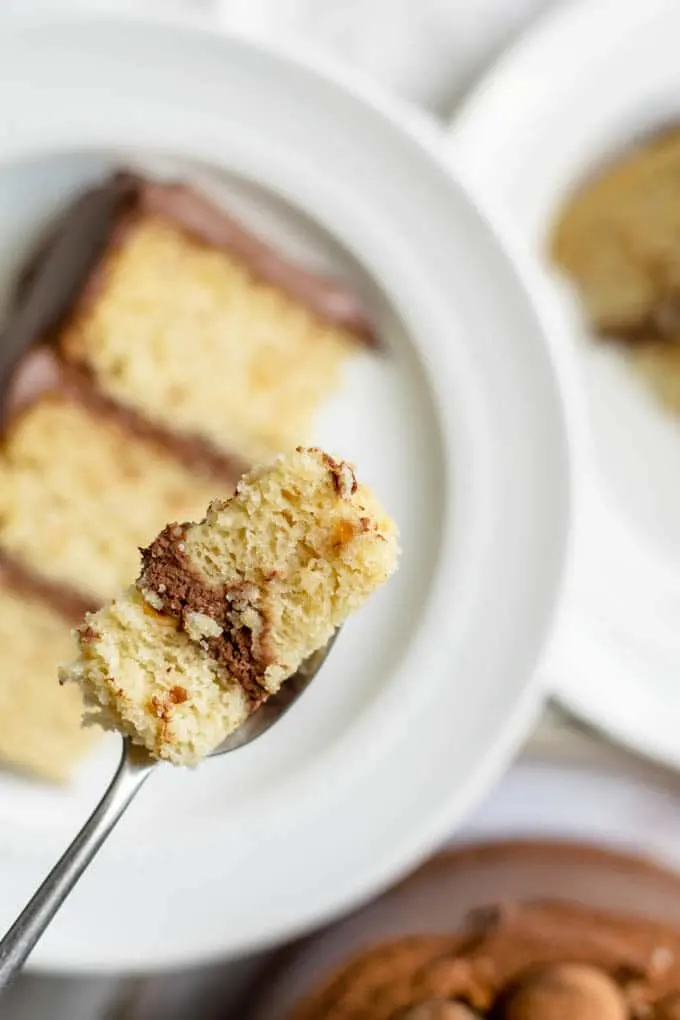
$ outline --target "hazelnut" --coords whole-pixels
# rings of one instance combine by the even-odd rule
[[[319,454],[330,472],[334,488],[341,499],[349,500],[353,494],[357,491],[358,485],[352,466],[348,463],[344,461],[338,461],[317,448],[311,448],[310,452],[314,452]]]
[[[653,1014],[655,1020],[680,1020],[680,993],[674,992],[666,996],[656,1004]]]
[[[222,628],[216,621],[206,614],[199,612],[187,611],[184,615],[184,625],[186,632],[190,638],[200,644],[201,640],[210,637],[219,637],[222,633]]]
[[[164,607],[164,603],[163,600],[157,592],[145,587],[142,592],[143,598],[150,607],[158,612],[162,611]],[[146,611],[146,605],[144,608]]]
[[[419,1004],[410,1008],[404,1013],[400,1015],[400,1020],[475,1020],[476,1014],[464,1003],[437,998]]]
[[[589,965],[564,963],[547,966],[524,976],[502,998],[498,1015],[505,1020],[627,1020],[628,1012],[624,998],[619,988],[607,974]]]
[[[349,464],[343,461],[338,464],[335,469],[336,489],[341,499],[348,501],[357,489],[357,482],[353,471]]]

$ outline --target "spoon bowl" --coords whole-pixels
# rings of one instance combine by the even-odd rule
[[[266,732],[286,714],[307,689],[322,667],[332,649],[341,629],[338,627],[325,646],[311,654],[300,666],[294,675],[288,678],[277,693],[264,702],[240,727],[231,734],[216,748],[212,751],[210,757],[220,756],[252,743]]]

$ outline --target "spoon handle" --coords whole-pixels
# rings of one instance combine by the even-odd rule
[[[130,758],[128,746],[125,742],[120,763],[110,784],[91,816],[0,942],[0,990],[8,987],[19,974],[26,959],[63,902],[120,818],[150,773],[152,766],[149,762],[137,763]]]

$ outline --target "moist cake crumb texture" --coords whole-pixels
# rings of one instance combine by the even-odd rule
[[[198,520],[210,500],[229,498],[239,477],[255,462],[303,442],[318,408],[337,384],[345,358],[376,342],[370,322],[357,297],[341,285],[296,267],[193,189],[121,173],[79,197],[57,222],[20,278],[3,334],[3,351],[15,354],[14,368],[3,378],[0,443],[0,633],[4,637],[0,697],[0,762],[54,780],[64,779],[97,733],[81,730],[82,698],[75,684],[62,689],[56,681],[57,665],[73,656],[72,628],[87,607],[95,609],[128,587],[139,571],[139,547],[146,547],[144,597],[137,588],[108,607],[112,626],[141,656],[138,674],[130,675],[126,713],[147,742],[172,748],[175,727],[182,727],[190,757],[234,726],[280,681],[289,659],[264,660],[290,637],[290,608],[276,633],[263,621],[260,591],[233,583],[223,601],[229,612],[188,602],[173,623],[163,593],[152,584],[162,562],[163,538],[151,541],[167,521]],[[166,569],[193,569],[194,539],[189,528],[189,551],[181,562],[180,541],[166,542]],[[157,645],[145,628],[155,626],[169,664],[165,676],[148,681]],[[196,686],[190,699],[179,680],[188,670]],[[109,697],[107,712],[118,712],[118,699]]]
[[[142,569],[136,585],[102,609],[89,615],[79,633],[79,657],[61,672],[61,681],[78,683],[84,695],[90,717],[103,726],[120,731],[148,749],[153,756],[178,764],[196,764],[234,730],[315,651],[325,645],[334,632],[396,569],[398,554],[397,529],[369,489],[357,483],[352,467],[315,448],[300,448],[246,474],[230,499],[213,501],[201,523],[168,525],[142,553]]]

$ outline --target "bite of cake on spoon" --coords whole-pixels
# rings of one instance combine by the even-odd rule
[[[357,482],[352,466],[316,448],[300,448],[244,475],[230,499],[213,501],[201,523],[169,524],[142,553],[142,570],[136,583],[106,606],[88,615],[77,633],[79,653],[75,661],[60,671],[61,682],[77,682],[84,695],[89,718],[143,746],[154,757],[180,765],[194,765],[210,753],[298,669],[398,566],[397,528],[370,490]]]

